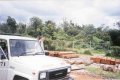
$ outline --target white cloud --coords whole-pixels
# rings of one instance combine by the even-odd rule
[[[72,0],[70,3],[68,0],[67,8],[63,8],[65,9],[64,11],[65,15],[63,15],[69,19],[71,19],[77,23],[82,24],[92,24],[92,23],[98,26],[100,26],[102,24],[111,25],[115,22],[120,18],[117,14],[116,15],[112,15],[112,13],[118,13],[120,12],[119,9],[119,7],[118,7],[120,3],[120,1],[116,0],[112,1],[114,0],[105,0],[107,1],[101,0],[93,0],[89,1],[91,0],[87,1],[89,0],[79,1],[81,0],[74,1]]]
[[[43,0],[39,1],[38,0],[34,1],[0,1],[0,16],[11,16],[17,18],[18,21],[22,21],[22,20],[27,22],[29,18],[33,16],[37,16],[43,19],[44,20],[49,20],[49,19],[54,21],[58,23],[62,21],[65,17],[67,20],[71,20],[81,25],[82,24],[93,24],[97,26],[100,26],[101,24],[112,25],[112,24],[120,19],[120,9],[119,11],[120,4],[120,0],[45,0],[47,1]]]

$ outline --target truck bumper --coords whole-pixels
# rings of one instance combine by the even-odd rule
[[[68,77],[60,79],[54,79],[57,80],[75,80],[71,77]]]
[[[75,80],[73,78],[69,77],[65,79],[62,80]]]
[[[42,79],[45,80],[75,80],[73,78],[69,77],[64,77],[66,78],[56,79]]]

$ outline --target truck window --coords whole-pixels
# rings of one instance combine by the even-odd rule
[[[10,48],[11,56],[22,56],[31,55],[36,53],[43,54],[43,51],[42,51],[40,46],[37,40],[25,40],[15,39],[11,39],[10,42]]]

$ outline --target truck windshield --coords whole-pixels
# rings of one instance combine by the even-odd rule
[[[30,55],[43,54],[44,54],[43,50],[42,50],[40,45],[38,41],[36,40],[23,40],[15,39],[11,39],[10,42],[10,48],[11,56],[19,56]]]

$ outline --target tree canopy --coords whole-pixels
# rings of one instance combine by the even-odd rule
[[[8,16],[7,20],[5,22],[1,23],[0,24],[0,33],[10,33],[14,34],[17,33],[23,35],[35,37],[39,36],[37,35],[41,35],[47,38],[45,39],[49,41],[46,41],[46,43],[49,43],[49,46],[46,46],[49,48],[52,43],[51,41],[54,40],[59,40],[72,41],[76,42],[76,44],[79,42],[83,42],[87,44],[90,44],[91,41],[93,43],[90,45],[94,44],[101,46],[104,42],[104,44],[110,42],[111,42],[112,47],[113,46],[120,46],[120,30],[119,30],[120,28],[116,30],[114,29],[109,29],[108,26],[102,25],[99,27],[94,26],[93,24],[88,24],[80,25],[73,23],[75,22],[69,21],[62,21],[64,22],[59,25],[59,26],[54,22],[50,20],[44,21],[38,17],[33,17],[29,19],[29,24],[21,23],[17,23],[15,19],[9,16]],[[116,22],[116,24],[119,28],[120,26],[120,22]],[[62,43],[61,43],[59,44],[64,44]]]

